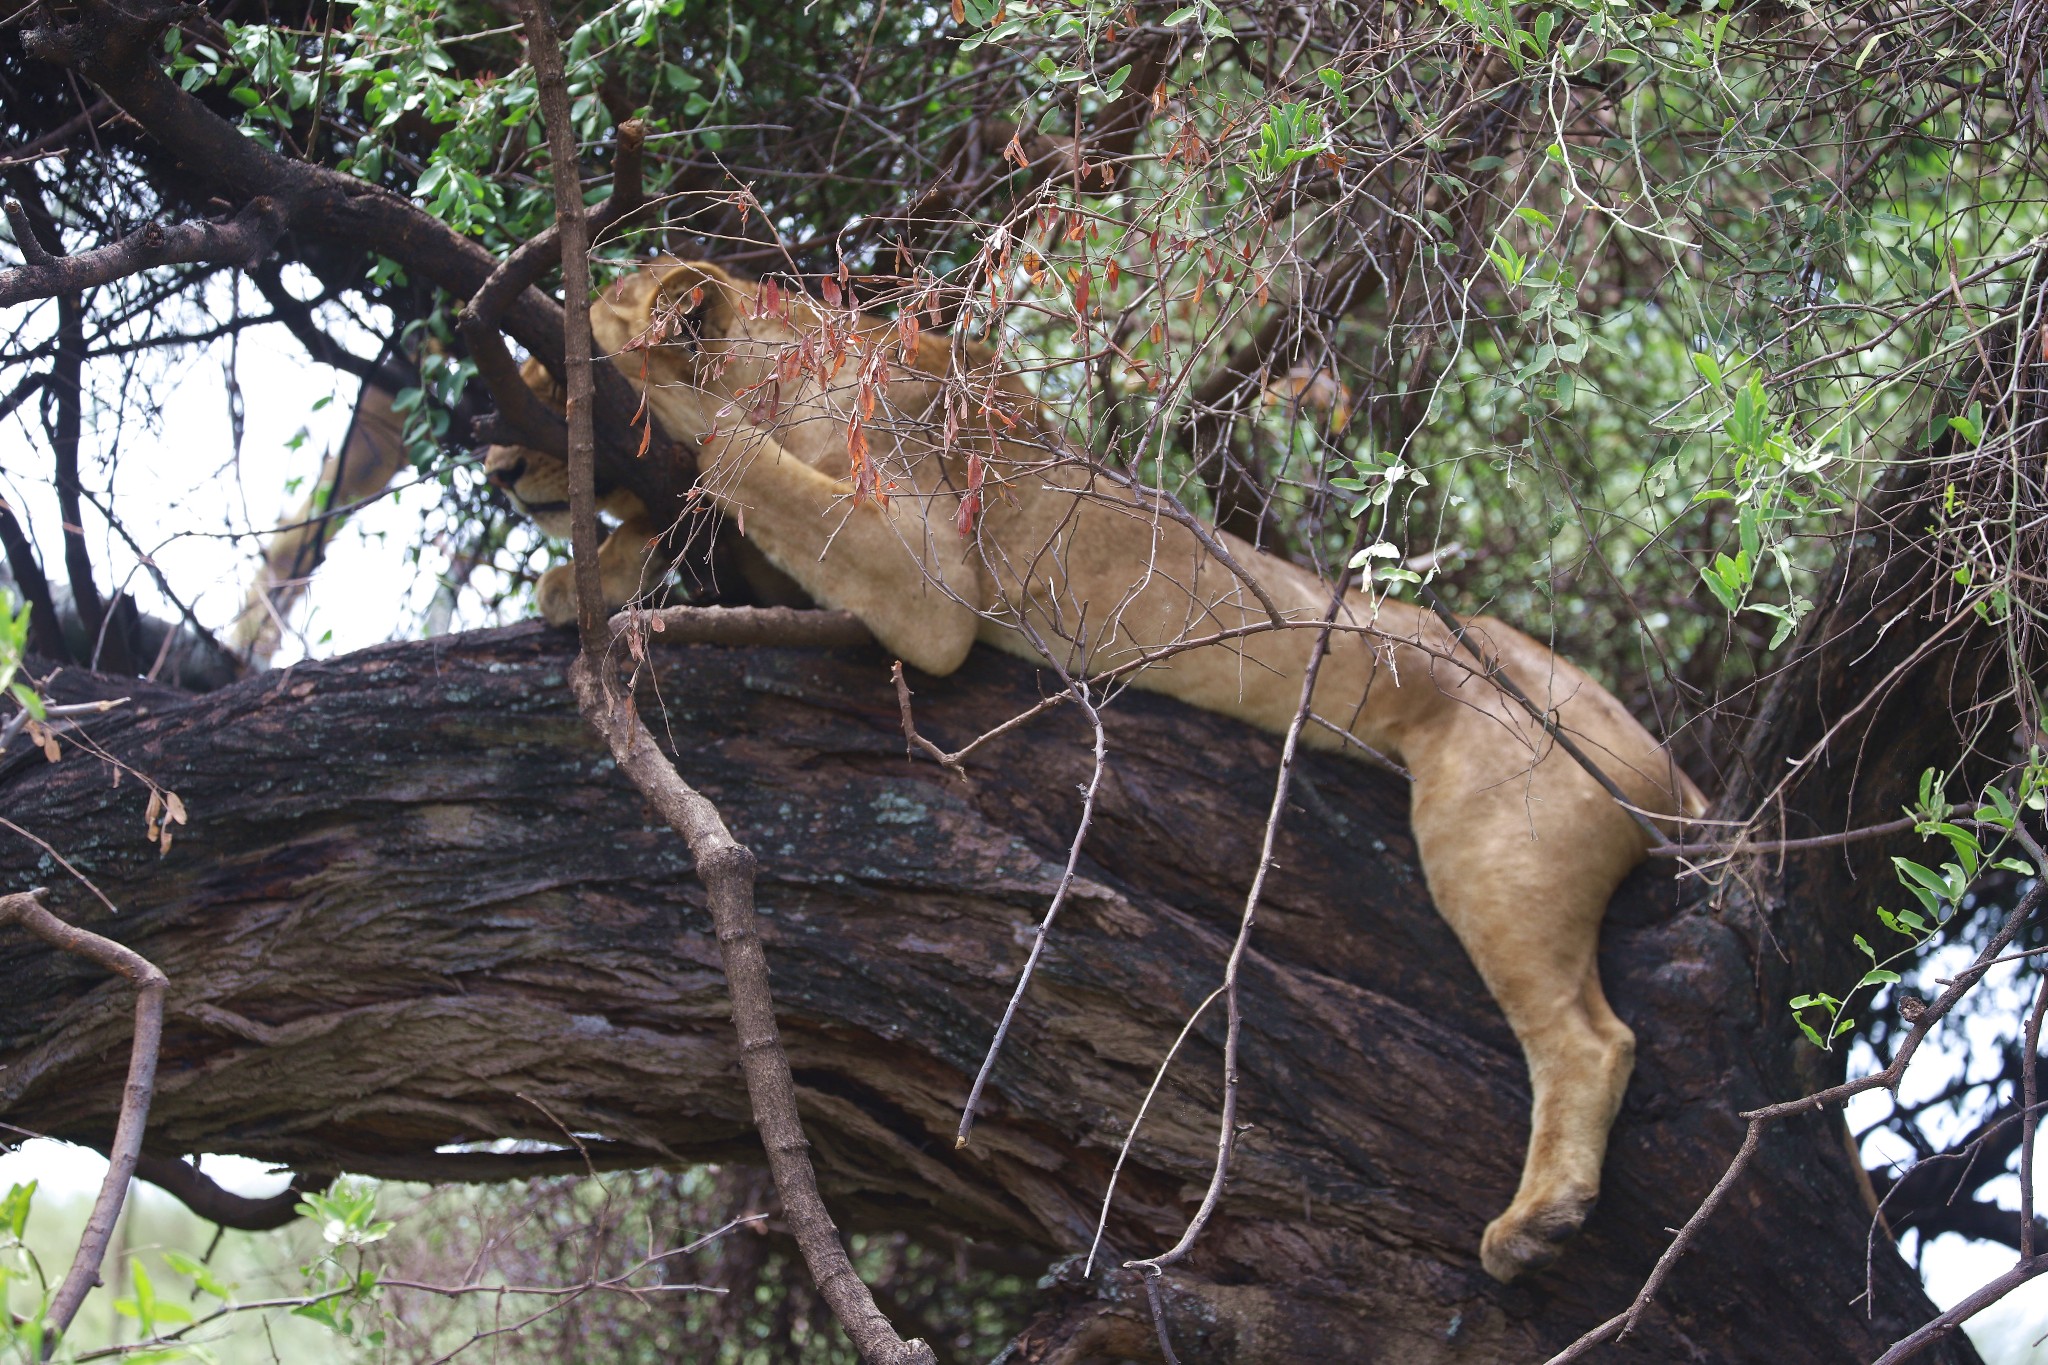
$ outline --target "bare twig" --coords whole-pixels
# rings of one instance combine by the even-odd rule
[[[1154,1257],[1126,1262],[1126,1267],[1153,1275],[1185,1257],[1216,1209],[1226,1182],[1237,1133],[1238,1050],[1242,1024],[1242,1012],[1238,986],[1266,879],[1273,866],[1279,828],[1285,812],[1300,737],[1310,710],[1316,682],[1331,636],[1327,629],[1317,635],[1305,668],[1299,705],[1284,739],[1258,863],[1224,975],[1226,1022],[1223,1070],[1224,1087],[1218,1131],[1216,1161],[1202,1203],[1177,1242],[1170,1249]],[[1333,621],[1344,600],[1341,588],[1333,597],[1323,624]],[[1157,1318],[1163,1335],[1164,1318]]]
[[[1690,844],[1667,843],[1650,849],[1647,856],[1662,858],[1687,858],[1716,856],[1726,854],[1771,854],[1839,847],[1913,829],[1921,821],[1916,815],[1833,834],[1772,841],[1753,841],[1743,840]],[[1632,813],[1641,814],[1633,807],[1629,807]]]
[[[1589,1331],[1549,1360],[1545,1365],[1561,1365],[1579,1359],[1594,1346],[1627,1333],[1696,1237],[1698,1230],[1719,1206],[1746,1168],[1757,1148],[1764,1125],[1761,1120],[1754,1120],[1748,1125],[1743,1143],[1713,1188],[1659,1259],[1629,1308]]]
[[[118,909],[99,887],[53,846],[45,840],[3,816],[0,816],[0,826],[12,831],[40,848],[77,881],[87,889],[113,914],[119,914]]]
[[[955,1149],[967,1147],[983,1091],[1001,1052],[1017,1010],[1033,976],[1054,923],[1072,887],[1082,849],[1093,820],[1095,804],[1106,767],[1106,732],[1084,681],[1071,678],[1067,680],[1070,694],[1089,720],[1094,733],[1093,762],[1090,779],[1083,791],[1082,809],[1061,876],[1043,917],[1034,929],[1032,944],[1015,986],[963,1106],[955,1141]],[[907,692],[904,688],[905,723],[908,730]],[[900,664],[897,671],[898,685],[902,689]]]
[[[1117,1158],[1106,1186],[1096,1228],[1084,1267],[1084,1274],[1092,1273],[1094,1258],[1102,1240],[1119,1176],[1146,1115],[1173,1061],[1205,1011],[1224,991],[1220,985],[1196,1007],[1165,1054],[1120,1146]]]
[[[2034,1254],[2034,1189],[2033,1184],[2035,1143],[2040,1115],[2038,1105],[2037,1063],[2044,1012],[2048,1012],[2048,973],[2044,973],[2023,1032],[2022,1087],[2023,1120],[2020,1153],[2020,1211],[2019,1254],[2024,1261]]]
[[[0,897],[0,924],[17,923],[58,950],[76,955],[127,978],[136,992],[134,1036],[114,1140],[108,1152],[108,1170],[87,1221],[73,1263],[51,1301],[48,1318],[52,1329],[43,1346],[45,1358],[54,1352],[58,1339],[67,1330],[88,1293],[100,1283],[99,1271],[136,1167],[156,1078],[167,979],[158,968],[127,947],[58,919],[41,905],[42,889]]]
[[[1179,1365],[1178,1358],[1173,1348],[1168,1331],[1160,1286],[1162,1272],[1156,1268],[1144,1270],[1143,1278],[1149,1308],[1151,1312],[1164,1365]]]
[[[912,693],[907,684],[902,663],[899,659],[892,664],[892,677],[898,699],[901,723],[906,743],[906,758],[913,758],[919,749],[966,782],[967,775],[957,755],[945,751],[917,731],[912,706]]]

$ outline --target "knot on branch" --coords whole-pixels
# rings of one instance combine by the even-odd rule
[[[732,883],[751,886],[756,876],[758,861],[751,849],[738,843],[722,845],[707,852],[698,859],[698,874],[708,887]]]

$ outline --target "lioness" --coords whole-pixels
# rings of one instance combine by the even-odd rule
[[[757,548],[819,603],[853,611],[896,656],[934,675],[955,670],[976,641],[1090,676],[1166,646],[1223,632],[1248,632],[1159,660],[1133,675],[1134,684],[1279,732],[1295,717],[1314,629],[1249,630],[1273,619],[1244,579],[1253,577],[1286,621],[1320,623],[1332,590],[1314,574],[1223,532],[1173,519],[1155,496],[1075,460],[1059,460],[1027,392],[976,354],[957,367],[944,339],[741,281],[714,265],[697,261],[646,268],[611,287],[591,309],[596,342],[637,385],[667,433],[698,450],[701,488]],[[1435,617],[1411,605],[1347,596],[1315,689],[1314,711],[1413,772],[1412,819],[1429,888],[1523,1044],[1533,1089],[1532,1133],[1518,1194],[1481,1239],[1484,1269],[1505,1282],[1549,1261],[1595,1203],[1606,1139],[1632,1066],[1634,1036],[1607,1005],[1596,970],[1598,928],[1612,890],[1646,852],[1645,832],[1519,706],[1483,677]],[[1541,699],[1638,807],[1666,815],[1700,812],[1702,796],[1618,702],[1568,662],[1511,627],[1480,618],[1469,626],[1527,693]],[[566,476],[559,460],[503,446],[487,454],[489,474],[556,535],[566,531]],[[634,500],[615,496],[608,505],[625,520],[601,553],[607,599],[622,606],[663,562],[648,548],[657,529]],[[542,577],[539,606],[558,625],[575,615],[567,568]],[[1310,726],[1308,743],[1343,748],[1342,734]]]

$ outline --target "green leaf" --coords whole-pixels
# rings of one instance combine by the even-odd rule
[[[10,683],[8,690],[22,707],[34,718],[39,721],[46,719],[47,715],[42,698],[25,684],[18,682]]]
[[[30,1214],[33,1197],[38,1187],[38,1181],[30,1181],[27,1185],[16,1184],[11,1187],[4,1199],[0,1199],[0,1223],[4,1223],[14,1239],[18,1241],[24,1236],[26,1224]]]
[[[1859,988],[1881,984],[1896,984],[1902,979],[1897,972],[1879,968],[1875,968],[1865,973],[1859,984]]]
[[[1699,570],[1701,579],[1724,608],[1731,613],[1735,612],[1739,605],[1739,594],[1731,589],[1719,574],[1707,569]]]
[[[162,1254],[167,1264],[174,1270],[192,1280],[198,1290],[225,1301],[233,1295],[231,1289],[220,1281],[205,1263],[177,1249],[166,1249]]]
[[[1927,867],[1907,858],[1894,856],[1892,860],[1901,878],[1939,895],[1946,895],[1949,889],[1946,879]]]

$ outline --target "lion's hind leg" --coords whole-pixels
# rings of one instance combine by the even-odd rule
[[[1504,1283],[1548,1263],[1588,1216],[1597,1198],[1607,1139],[1634,1063],[1634,1036],[1608,1005],[1597,974],[1598,937],[1603,911],[1629,860],[1612,856],[1604,809],[1580,810],[1593,836],[1554,808],[1543,813],[1533,838],[1528,793],[1520,782],[1497,783],[1483,792],[1441,790],[1419,773],[1413,821],[1433,897],[1501,1008],[1525,1053],[1532,1089],[1531,1134],[1519,1187],[1511,1205],[1487,1227],[1481,1243],[1482,1265]]]

